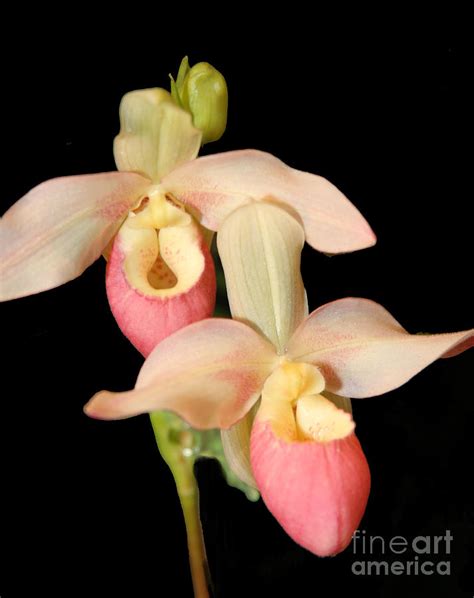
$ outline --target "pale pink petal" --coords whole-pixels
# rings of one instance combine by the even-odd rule
[[[87,415],[101,419],[119,419],[157,410],[172,410],[196,428],[228,428],[244,416],[258,398],[264,382],[276,363],[277,357],[272,345],[249,327],[236,321],[215,318],[195,323],[169,336],[156,347],[147,359],[139,375],[135,391],[120,393],[100,392],[84,407]]]
[[[322,177],[291,168],[270,154],[254,150],[240,150],[203,157],[179,167],[164,178],[163,185],[181,200],[189,204],[198,212],[203,225],[213,230],[218,230],[227,216],[237,208],[252,201],[268,201],[277,203],[300,218],[304,226],[307,242],[316,249],[329,253],[343,253],[365,248],[373,245],[376,241],[375,235],[361,214],[337,188]]]
[[[327,442],[307,441],[288,441],[278,437],[270,423],[259,418],[257,413],[251,436],[251,465],[258,489],[267,507],[292,539],[303,547],[320,556],[334,555],[341,551],[350,543],[353,532],[357,528],[364,513],[370,490],[370,471],[359,441],[353,432],[343,438]]]
[[[136,173],[108,173],[58,178],[47,181],[34,188],[8,210],[0,221],[0,300],[8,300],[40,292],[56,287],[78,276],[99,257],[102,251],[116,232],[127,211],[135,205],[150,182]]]
[[[194,222],[187,226],[166,227],[158,232],[148,229],[126,231],[124,225],[117,235],[107,267],[106,280],[107,295],[112,312],[123,333],[146,358],[160,341],[181,328],[196,321],[211,317],[215,307],[216,281],[213,261],[208,247]],[[131,235],[136,242],[131,242]]]
[[[347,298],[324,305],[315,311],[302,323],[293,336],[288,346],[288,358],[297,361],[304,361],[317,366],[323,372],[328,390],[348,397],[359,398],[379,395],[399,387],[439,357],[448,356],[473,345],[474,330],[443,334],[423,334],[411,335],[380,305],[367,299]]]

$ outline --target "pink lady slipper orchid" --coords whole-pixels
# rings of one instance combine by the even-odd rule
[[[199,228],[180,202],[184,201],[210,230],[224,228],[230,216],[260,207],[268,211],[278,206],[303,225],[307,240],[313,247],[328,253],[348,252],[374,245],[376,238],[364,218],[342,193],[322,177],[292,169],[271,155],[254,150],[230,152],[193,160],[201,144],[201,132],[192,126],[190,115],[174,105],[169,93],[159,88],[128,93],[120,104],[121,132],[114,142],[114,153],[119,172],[52,179],[36,187],[7,211],[0,223],[1,288],[0,299],[7,300],[51,289],[78,276],[97,259],[115,235],[106,275],[107,293],[112,311],[122,331],[144,355],[170,333],[191,322],[212,315],[215,297],[215,280],[212,260]],[[285,238],[286,230],[281,229],[275,233]]]
[[[474,330],[449,334],[411,335],[381,306],[366,299],[346,298],[320,307],[302,322],[294,332],[285,347],[279,350],[253,328],[235,320],[209,319],[192,324],[168,337],[157,346],[146,360],[139,374],[135,390],[123,393],[99,392],[84,408],[89,416],[102,419],[119,419],[163,409],[174,411],[196,428],[230,428],[256,405],[256,413],[251,432],[250,455],[252,473],[265,503],[289,535],[300,545],[321,556],[336,554],[346,547],[364,512],[370,488],[370,474],[364,455],[354,432],[354,423],[350,415],[327,398],[332,393],[357,398],[376,396],[399,387],[436,359],[453,355],[472,346]]]
[[[121,131],[114,143],[114,155],[119,172],[57,178],[38,185],[9,209],[0,221],[0,300],[9,300],[54,288],[78,276],[106,250],[109,258],[106,277],[107,294],[112,311],[122,331],[142,354],[148,354],[159,341],[182,326],[212,315],[215,299],[215,277],[212,258],[199,226],[160,181],[174,168],[197,157],[201,142],[202,132],[193,126],[191,115],[174,104],[170,94],[163,89],[146,89],[125,94],[120,107]],[[106,248],[113,238],[113,246]]]

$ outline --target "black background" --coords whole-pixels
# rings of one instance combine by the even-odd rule
[[[285,14],[278,28],[269,20],[257,24],[248,12],[239,28],[230,15],[214,26],[202,11],[173,18],[141,12],[120,15],[119,24],[96,21],[97,14],[72,10],[48,26],[30,13],[28,29],[21,20],[6,21],[3,29],[13,37],[2,40],[2,211],[37,183],[55,176],[114,170],[111,142],[118,129],[117,109],[121,96],[130,89],[168,85],[167,72],[175,72],[183,55],[213,63],[227,78],[230,96],[228,129],[223,139],[206,150],[213,152],[252,147],[270,151],[294,167],[323,175],[343,190],[368,219],[380,239],[373,249],[331,259],[305,247],[302,267],[311,309],[342,296],[364,296],[380,302],[410,331],[449,332],[472,327],[471,246],[472,98],[467,94],[473,67],[461,28],[464,15],[439,13],[435,24],[425,18],[414,24],[406,14],[392,30],[393,16],[367,15],[367,32],[348,19],[344,31],[338,21],[326,22],[321,15]],[[191,596],[184,530],[171,476],[157,454],[147,416],[111,423],[87,420],[81,406],[96,390],[132,388],[142,359],[117,329],[104,295],[104,261],[100,260],[81,277],[59,289],[2,305],[3,358],[1,424],[2,483],[0,595],[4,598],[39,596]],[[354,577],[350,568],[356,558],[350,548],[337,558],[319,559],[293,544],[260,502],[253,504],[225,484],[217,467],[209,462],[198,464],[202,515],[216,597],[253,596],[345,596],[354,591],[368,596],[471,596],[474,590],[473,564],[474,520],[472,481],[472,355],[437,362],[405,386],[385,396],[354,403],[357,430],[373,473],[373,488],[361,529],[383,537],[454,534],[450,576]]]

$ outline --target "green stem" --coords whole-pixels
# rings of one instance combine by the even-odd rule
[[[186,428],[184,423],[173,415],[161,412],[155,412],[150,415],[155,436],[160,453],[170,468],[174,478],[185,521],[190,567],[195,598],[209,598],[207,571],[208,567],[202,530],[199,513],[199,491],[193,471],[195,456],[193,449],[193,436],[191,431]]]
[[[178,493],[183,512],[186,527],[190,566],[195,598],[208,598],[209,596],[206,572],[208,568],[203,536],[199,513],[199,496],[196,482],[192,473],[194,489],[189,493],[183,493],[183,488],[180,489],[177,484]]]

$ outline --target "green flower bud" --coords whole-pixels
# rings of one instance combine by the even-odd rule
[[[190,68],[186,56],[181,63],[176,82],[171,77],[171,93],[175,102],[192,114],[194,126],[201,130],[203,135],[202,144],[218,140],[225,131],[227,120],[228,94],[226,82],[222,74],[211,65],[205,62],[199,63]]]

